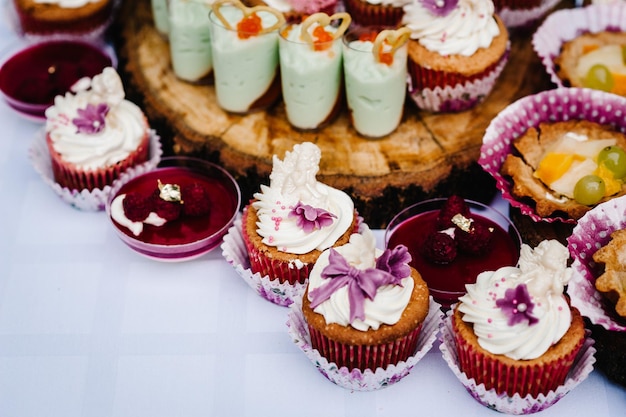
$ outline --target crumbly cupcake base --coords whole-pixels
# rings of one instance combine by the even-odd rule
[[[43,34],[66,33],[76,34],[85,33],[98,28],[102,25],[106,24],[112,17],[114,7],[117,0],[103,0],[96,2],[88,3],[81,7],[73,9],[66,8],[53,4],[38,3],[32,0],[13,0],[17,16],[22,31],[29,34]]]

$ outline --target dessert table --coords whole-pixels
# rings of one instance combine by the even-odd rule
[[[0,195],[4,196],[0,212],[0,417],[85,416],[92,417],[145,416],[158,417],[299,415],[304,416],[367,416],[442,415],[488,416],[495,412],[477,403],[465,390],[444,362],[437,343],[404,380],[383,389],[369,392],[350,391],[326,380],[291,340],[286,330],[287,309],[273,304],[258,296],[223,258],[219,248],[195,260],[182,263],[162,263],[138,256],[119,240],[104,212],[82,212],[63,202],[33,169],[27,153],[41,124],[20,117],[3,102],[0,106]],[[623,416],[626,408],[626,391],[596,371],[554,406],[538,414],[545,416]],[[8,21],[0,24],[0,51],[20,41]],[[376,235],[382,247],[383,232],[377,229]]]

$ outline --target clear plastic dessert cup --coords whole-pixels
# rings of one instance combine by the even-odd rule
[[[393,247],[399,244],[406,245],[412,257],[411,265],[420,273],[427,284],[434,300],[446,308],[457,302],[458,298],[466,293],[465,285],[474,283],[478,274],[485,271],[494,271],[503,266],[515,266],[518,260],[522,241],[518,230],[508,217],[487,205],[471,200],[465,200],[473,217],[487,226],[493,228],[491,245],[488,251],[480,255],[473,255],[459,251],[455,259],[447,264],[436,264],[423,253],[424,242],[427,236],[436,229],[437,215],[446,202],[447,198],[437,198],[423,201],[406,208],[395,216],[387,226],[384,239],[386,247]]]
[[[264,10],[253,12],[254,8],[238,7],[228,3],[214,3],[209,16],[212,51],[214,84],[218,104],[223,110],[237,114],[244,114],[267,108],[274,104],[280,96],[280,85],[278,47],[278,29],[284,22],[283,14],[274,14]],[[245,17],[254,15],[259,16],[263,30],[259,32],[246,32],[246,28],[238,29],[237,25]]]
[[[191,260],[209,252],[220,245],[224,236],[236,218],[241,202],[240,188],[232,176],[220,166],[197,158],[178,156],[163,158],[157,168],[129,180],[123,176],[116,185],[107,203],[106,210],[117,235],[126,245],[141,255],[155,260],[172,262]],[[177,185],[183,190],[186,185],[197,183],[203,186],[206,191],[206,197],[209,201],[209,213],[198,216],[184,216],[160,226],[144,225],[143,230],[137,235],[114,219],[112,211],[112,204],[117,197],[132,191],[147,195],[156,190],[159,183]]]
[[[74,83],[84,77],[91,77],[102,72],[105,67],[117,67],[117,59],[112,48],[105,44],[70,38],[56,38],[52,39],[9,48],[4,55],[0,70],[0,90],[8,106],[24,117],[36,121],[43,122],[45,118],[45,110],[54,103],[54,98],[58,95],[63,95],[68,92]]]

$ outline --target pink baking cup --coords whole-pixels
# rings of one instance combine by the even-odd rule
[[[449,79],[457,76],[456,74],[436,73],[434,71],[422,70],[417,68],[409,62],[408,92],[410,97],[420,109],[432,112],[459,112],[472,108],[484,100],[490,93],[508,61],[510,49],[510,42],[505,52],[496,65],[494,65],[483,74],[457,83],[449,83]],[[441,84],[434,87],[425,87],[432,82],[432,78],[441,78]]]
[[[112,191],[112,187],[116,184],[117,180],[101,188],[95,188],[91,190],[84,189],[80,190],[72,189],[59,185],[54,178],[53,169],[49,151],[46,141],[46,133],[44,127],[37,132],[28,152],[29,158],[35,170],[62,200],[76,208],[85,211],[103,211],[110,196]],[[130,176],[137,176],[155,168],[158,164],[163,153],[159,135],[154,130],[150,130],[149,135],[149,139],[150,143],[148,160],[142,163],[128,169],[121,174],[126,174]]]
[[[599,325],[610,331],[626,331],[626,320],[619,318],[613,310],[607,305],[604,296],[595,289],[595,280],[603,271],[603,267],[594,263],[593,254],[611,240],[611,235],[614,231],[626,228],[626,195],[608,201],[599,205],[585,214],[578,222],[574,228],[571,236],[567,238],[569,251],[573,260],[572,267],[573,273],[566,291],[570,297],[572,305],[578,308],[582,315],[588,317],[593,324]]]
[[[506,414],[519,415],[532,414],[547,409],[556,403],[573,389],[586,379],[593,370],[596,350],[593,346],[594,340],[589,336],[590,332],[586,331],[587,336],[581,347],[567,376],[564,384],[546,394],[540,394],[534,397],[530,395],[523,397],[518,394],[511,396],[504,394],[498,394],[494,389],[487,390],[484,384],[479,384],[460,370],[456,343],[452,328],[451,314],[453,310],[450,310],[441,327],[439,338],[441,342],[439,346],[442,356],[452,371],[473,398],[486,407]]]
[[[242,231],[242,219],[237,219],[224,237],[221,247],[223,256],[226,260],[244,280],[258,295],[275,304],[282,306],[289,306],[296,299],[302,297],[306,287],[306,283],[296,283],[292,284],[270,279],[268,275],[263,275],[259,272],[253,273],[250,267],[250,260],[243,236]]]
[[[626,1],[607,4],[598,4],[580,8],[566,9],[559,10],[549,15],[534,33],[532,39],[533,48],[537,54],[551,79],[559,88],[564,86],[556,71],[554,60],[560,53],[563,44],[585,33],[597,33],[603,31],[626,31]]]
[[[512,8],[504,7],[498,10],[497,13],[503,21],[505,25],[509,28],[525,27],[530,25],[544,16],[558,4],[560,0],[543,0],[539,6],[531,8]]]
[[[377,368],[375,372],[368,368],[364,371],[357,369],[350,370],[346,367],[339,367],[320,354],[318,350],[312,348],[308,325],[305,320],[302,311],[301,296],[289,308],[287,324],[289,334],[296,345],[301,349],[322,375],[335,384],[347,389],[357,391],[371,391],[384,388],[396,383],[409,374],[413,368],[431,349],[436,339],[443,315],[438,304],[430,298],[429,312],[422,326],[414,352],[406,361],[401,361],[383,368]]]
[[[617,130],[626,133],[626,98],[617,95],[596,90],[580,88],[560,88],[541,92],[537,94],[524,97],[514,102],[501,111],[490,123],[486,130],[481,148],[481,152],[478,162],[484,170],[493,176],[496,181],[496,187],[501,191],[502,195],[513,207],[517,207],[522,214],[530,216],[534,221],[576,223],[573,219],[557,216],[547,218],[539,216],[533,207],[523,201],[517,199],[511,194],[512,186],[511,181],[500,174],[501,167],[507,155],[512,152],[512,144],[513,140],[525,133],[527,129],[538,126],[542,122],[555,122],[571,120],[587,120],[612,126]]]

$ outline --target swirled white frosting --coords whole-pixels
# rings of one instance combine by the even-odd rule
[[[490,47],[493,39],[499,35],[500,30],[494,16],[494,3],[490,0],[459,0],[457,7],[445,16],[437,16],[430,13],[419,1],[415,1],[410,5],[405,6],[404,11],[403,23],[412,30],[412,38],[417,40],[420,44],[429,50],[444,55],[455,55],[472,56],[478,49]]]
[[[46,4],[54,4],[60,7],[65,8],[79,8],[84,6],[89,3],[95,3],[101,0],[34,0],[35,3]]]
[[[270,186],[261,185],[261,192],[253,194],[256,200],[252,203],[258,214],[257,232],[263,239],[263,243],[284,252],[299,254],[307,253],[315,249],[322,250],[330,247],[351,227],[354,214],[354,204],[350,197],[344,192],[317,181],[316,177],[322,153],[315,143],[305,142],[295,145],[292,151],[287,153],[282,161],[275,155],[273,159],[273,168],[270,178]],[[320,209],[326,210],[336,216],[330,225],[324,226],[307,233],[297,225],[296,218],[288,216],[298,202]]]
[[[313,310],[317,313],[323,315],[327,324],[334,323],[344,326],[350,326],[360,331],[377,330],[381,324],[393,325],[398,322],[410,299],[415,283],[410,275],[401,280],[401,285],[386,285],[378,288],[376,295],[373,300],[365,298],[364,308],[365,320],[355,319],[351,324],[350,319],[350,304],[348,294],[348,288],[344,286],[331,295],[329,299],[323,302]],[[333,248],[346,259],[351,266],[363,270],[376,267],[376,258],[383,252],[375,248],[376,242],[372,232],[366,225],[362,225],[361,234],[352,234],[348,244]],[[327,280],[321,276],[322,271],[329,263],[329,249],[320,255],[309,276],[308,290],[310,291],[323,285]]]
[[[566,333],[571,323],[571,311],[563,294],[564,287],[569,281],[572,271],[567,265],[569,254],[568,249],[556,240],[544,240],[533,250],[528,245],[522,244],[520,259],[517,267],[504,267],[494,271],[484,272],[478,276],[475,284],[466,285],[467,294],[460,298],[459,310],[464,314],[463,320],[472,324],[480,346],[491,353],[505,355],[514,359],[533,359],[542,355]],[[510,326],[509,321],[510,316],[500,307],[496,306],[496,300],[505,298],[505,290],[515,288],[521,284],[525,284],[532,304],[532,316],[538,320],[533,325],[526,319]]]
[[[46,109],[46,131],[49,135],[54,149],[67,161],[87,170],[112,165],[126,158],[131,152],[135,151],[147,132],[147,124],[144,114],[137,105],[124,99],[125,94],[121,80],[117,72],[111,67],[107,67],[92,79],[84,78],[78,81],[72,88],[73,92],[68,92],[63,96],[55,96],[54,105]],[[78,111],[90,105],[108,104],[109,108],[103,130],[93,134],[80,132],[72,120],[78,117]]]

